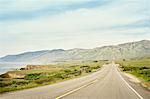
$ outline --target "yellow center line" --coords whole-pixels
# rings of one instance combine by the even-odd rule
[[[55,98],[56,99],[60,99],[73,93],[77,91],[90,85],[98,81],[99,79],[100,81],[100,78],[97,78],[93,80],[85,85],[79,87],[64,94]],[[103,77],[101,77],[102,80]]]
[[[97,81],[99,80],[97,79],[96,79],[92,81],[87,84],[77,88],[66,93],[62,95],[55,98],[56,99],[60,99],[66,96],[79,90],[92,84],[96,82]]]

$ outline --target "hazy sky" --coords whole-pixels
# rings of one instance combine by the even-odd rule
[[[150,39],[150,0],[0,0],[0,57],[9,54],[14,54],[23,52],[27,51],[31,51],[47,49],[54,49],[61,48],[65,49],[76,48],[91,48],[105,45],[116,44],[131,41],[135,41],[145,39]]]

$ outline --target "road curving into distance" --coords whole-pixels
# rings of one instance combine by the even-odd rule
[[[103,66],[99,71],[83,77],[70,80],[63,82],[62,82],[55,84],[39,87],[30,89],[26,89],[21,91],[10,92],[0,95],[0,99],[145,99],[147,98],[143,98],[143,93],[141,96],[140,92],[138,92],[127,83],[121,75],[116,64],[112,63],[113,64],[108,64]]]

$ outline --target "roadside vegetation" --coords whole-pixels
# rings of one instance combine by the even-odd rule
[[[134,75],[140,79],[142,80],[142,84],[144,84],[144,86],[150,88],[150,58],[142,58],[144,59],[129,60],[124,60],[115,62],[119,64],[120,64],[120,68],[123,69],[121,70],[127,73],[133,74]]]
[[[89,74],[90,73],[98,71],[102,66],[104,64],[108,62],[106,61],[84,61],[80,62],[72,62],[60,64],[54,65],[42,65],[38,66],[34,65],[27,66],[26,68],[22,68],[18,70],[12,71],[10,71],[2,75],[0,75],[0,93],[11,91],[24,89],[31,88],[35,87],[40,86],[51,84],[78,77]]]

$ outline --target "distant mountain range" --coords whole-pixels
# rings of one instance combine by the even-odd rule
[[[0,62],[20,62],[37,63],[46,63],[59,62],[64,61],[81,60],[104,60],[121,59],[131,59],[135,58],[150,57],[150,40],[143,40],[141,41],[136,42],[132,42],[116,45],[106,46],[94,48],[92,49],[80,49],[76,48],[76,49],[65,50],[61,49],[49,50],[38,51],[32,52],[28,52],[16,55],[8,55],[4,57],[0,58]]]

